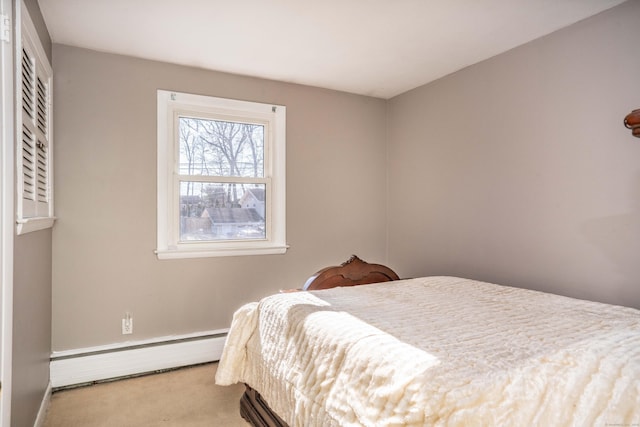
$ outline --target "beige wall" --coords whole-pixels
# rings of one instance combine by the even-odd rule
[[[634,41],[639,39],[640,3],[631,1],[593,18],[385,102],[378,99],[119,56],[54,44],[56,160],[56,225],[53,232],[53,350],[62,350],[227,327],[233,311],[242,304],[283,288],[299,287],[311,272],[346,259],[352,252],[374,262],[386,262],[404,277],[437,274],[458,275],[585,298],[640,307],[637,279],[640,275],[636,254],[640,251],[640,144],[622,125],[622,117],[640,104],[634,84],[640,72]],[[158,261],[154,254],[156,234],[156,92],[157,88],[287,105],[287,234],[291,248],[286,255]],[[134,313],[134,336],[120,335],[120,320],[126,310]]]
[[[12,396],[12,426],[33,426],[39,409],[49,382],[49,359],[51,351],[51,275],[52,267],[51,244],[51,230],[43,230],[19,236],[14,239],[14,300],[13,345]]]
[[[392,99],[388,102],[389,144],[389,263],[405,276],[456,275],[543,290],[583,298],[640,307],[640,141],[621,125],[625,115],[640,105],[640,56],[637,49],[640,38],[640,2],[631,1],[580,23]]]
[[[51,282],[52,260],[52,234],[50,229],[31,233],[15,237],[14,244],[13,325],[11,426],[19,427],[26,426],[33,426],[39,409],[49,382],[49,358],[51,351]],[[36,0],[26,0],[25,3],[47,54],[51,58],[51,42]]]
[[[55,106],[55,182],[57,222],[53,232],[53,350],[62,350],[229,327],[232,314],[241,304],[285,288],[300,287],[309,274],[327,265],[342,262],[355,252],[368,261],[385,262],[385,189],[386,183],[385,104],[383,100],[297,85],[261,80],[74,48],[54,44]],[[287,105],[287,239],[291,247],[285,255],[159,261],[153,253],[156,243],[156,89],[170,90]],[[126,310],[134,313],[134,335],[121,336],[120,321]]]

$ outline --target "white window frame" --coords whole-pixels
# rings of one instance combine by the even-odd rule
[[[15,130],[16,140],[16,219],[18,235],[52,227],[55,222],[53,196],[53,124],[52,113],[53,71],[41,43],[34,25],[25,7],[22,6],[17,20],[15,64],[16,110],[16,126]],[[30,148],[24,143],[23,126],[28,128],[33,138],[32,142],[33,156],[31,160],[33,169],[42,168],[39,173],[35,170],[29,172],[34,175],[31,195],[25,189],[25,174],[28,170],[22,150]],[[23,61],[30,61],[36,78],[42,82],[42,97],[39,97],[35,82],[25,82],[23,75]],[[33,99],[33,118],[23,111],[23,90],[27,84],[34,83],[31,88]],[[42,108],[40,117],[44,118],[44,133],[38,123],[38,107]],[[27,58],[23,54],[23,48],[27,53]],[[38,183],[39,179],[44,179],[44,182]],[[38,159],[43,152],[43,157]]]
[[[162,90],[157,90],[157,246],[156,253],[159,259],[166,259],[275,254],[285,253],[288,247],[286,243],[286,200],[285,196],[286,184],[286,133],[286,106],[243,101]],[[231,118],[243,121],[267,122],[268,135],[265,135],[265,168],[264,175],[266,186],[266,240],[238,240],[181,242],[179,236],[179,148],[177,118],[180,114],[211,117]]]

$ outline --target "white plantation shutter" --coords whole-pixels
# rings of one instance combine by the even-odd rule
[[[18,201],[17,210],[18,232],[31,231],[52,226],[53,219],[52,179],[52,169],[51,148],[52,144],[51,117],[51,109],[52,71],[34,28],[25,8],[22,9],[20,45],[17,49],[18,59],[16,72],[18,137],[17,162],[18,177],[17,186]],[[51,219],[34,226],[22,227],[33,219],[44,219]]]

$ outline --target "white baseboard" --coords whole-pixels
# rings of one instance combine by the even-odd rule
[[[52,354],[50,367],[51,383],[53,388],[82,384],[180,367],[216,361],[220,359],[226,338],[226,329],[179,336],[164,337],[152,340],[136,341],[111,345],[58,352]]]
[[[34,423],[34,427],[43,427],[46,417],[47,411],[49,407],[50,400],[52,391],[52,386],[51,382],[49,382],[42,400],[36,419]]]

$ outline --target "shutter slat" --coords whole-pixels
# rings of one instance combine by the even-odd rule
[[[47,107],[48,99],[48,87],[42,81],[38,76],[37,79],[37,95],[36,99],[37,111],[37,124],[39,129],[43,134],[47,135],[48,131],[48,111]]]
[[[47,147],[45,143],[41,141],[38,141],[37,148],[37,201],[42,202],[48,202],[48,170]]]
[[[30,119],[34,119],[35,99],[35,62],[27,50],[23,48],[22,53],[22,103],[23,111],[28,115]]]
[[[32,131],[28,127],[23,124],[22,137],[22,169],[23,191],[22,198],[29,200],[34,200],[35,186],[35,182],[34,182],[36,174],[35,170],[36,156],[36,149],[34,136]]]

